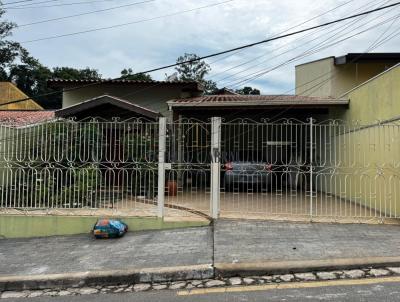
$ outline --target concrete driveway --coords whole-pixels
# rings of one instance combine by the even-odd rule
[[[318,193],[311,202],[309,195],[303,192],[271,191],[273,192],[221,192],[220,201],[220,217],[232,219],[260,219],[298,221],[330,222],[347,223],[366,223],[375,224],[383,222],[391,224],[400,224],[400,221],[396,219],[385,218],[376,210],[322,193]],[[179,191],[177,196],[166,196],[166,203],[194,209],[202,212],[208,214],[210,213],[210,192],[202,190]]]

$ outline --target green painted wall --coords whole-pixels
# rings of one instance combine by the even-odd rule
[[[64,216],[33,216],[11,215],[0,215],[0,238],[16,238],[39,237],[63,235],[84,234],[89,234],[98,217],[86,217],[82,216],[78,217]],[[120,219],[129,225],[129,231],[164,229],[201,226],[210,224],[207,220],[201,221],[165,221],[154,217],[129,217]]]

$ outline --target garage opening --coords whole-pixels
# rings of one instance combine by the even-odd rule
[[[398,164],[400,155],[400,124],[391,124],[366,126],[354,124],[350,125],[331,120],[320,122],[314,119],[303,120],[287,119],[271,122],[266,120],[257,122],[245,119],[222,122],[218,126],[218,148],[213,148],[213,126],[211,122],[205,122],[189,120],[184,123],[175,123],[169,134],[171,151],[174,147],[172,164],[166,175],[174,184],[167,187],[176,191],[168,193],[168,202],[211,214],[212,210],[213,191],[218,190],[218,216],[228,218],[255,219],[280,219],[315,221],[368,222],[396,221],[400,208],[400,188]],[[213,188],[212,167],[215,157],[218,157],[218,189]]]

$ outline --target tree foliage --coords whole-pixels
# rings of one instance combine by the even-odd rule
[[[121,77],[124,79],[128,80],[145,81],[152,81],[152,77],[148,74],[142,73],[136,74],[134,73],[132,68],[127,68],[129,69],[123,69],[121,72]]]
[[[178,73],[178,79],[182,81],[195,81],[199,83],[203,86],[205,94],[210,94],[217,90],[217,84],[211,80],[206,80],[205,77],[210,73],[211,69],[210,65],[203,60],[199,60],[199,56],[195,54],[190,53],[186,53],[182,56],[178,57],[176,63],[181,64],[175,67],[175,68]]]
[[[240,94],[243,95],[260,95],[260,90],[258,90],[258,89],[247,86],[246,86],[242,89],[236,90],[235,92]]]
[[[8,71],[7,80],[11,81],[17,85],[23,92],[29,96],[33,96],[36,95],[50,92],[47,86],[46,82],[48,78],[50,78],[52,73],[50,69],[44,66],[36,59],[29,55],[29,53],[25,50],[23,50],[20,57],[20,63],[15,63],[11,64]]]
[[[98,70],[87,67],[83,69],[77,69],[69,67],[55,67],[52,71],[52,78],[66,79],[73,80],[77,79],[88,80],[98,80],[102,77]]]
[[[7,80],[7,70],[9,67],[20,54],[22,49],[21,45],[17,42],[12,41],[8,39],[12,34],[12,31],[17,25],[13,23],[6,20],[1,20],[5,12],[0,6],[0,80]]]
[[[88,68],[79,69],[68,67],[56,67],[51,69],[41,64],[38,60],[31,56],[27,50],[22,47],[19,43],[9,40],[9,38],[12,34],[12,30],[18,26],[16,24],[3,19],[4,11],[0,6],[0,81],[10,81],[16,84],[16,86],[42,106],[47,109],[56,109],[61,107],[61,89],[48,88],[47,81],[52,78],[67,79],[100,79],[101,77],[97,70]],[[55,91],[60,93],[53,94]]]
[[[18,88],[22,90],[26,94],[33,97],[36,102],[46,109],[54,109],[61,108],[62,96],[61,89],[49,88],[46,81],[53,78],[64,79],[81,79],[86,80],[91,79],[96,80],[101,79],[101,75],[96,70],[88,68],[82,69],[77,69],[69,67],[57,67],[50,69],[42,64],[36,59],[29,55],[27,51],[23,49],[20,60],[20,63],[11,64],[7,76],[7,80],[16,84]],[[55,94],[54,92],[60,92]]]

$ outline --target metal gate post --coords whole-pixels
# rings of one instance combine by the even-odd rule
[[[312,222],[313,212],[313,155],[313,130],[313,119],[312,116],[309,120],[310,130],[310,219]]]
[[[157,216],[162,219],[164,216],[165,189],[165,164],[166,142],[166,117],[159,117],[159,142],[158,165],[158,190],[157,201],[158,207]]]
[[[219,216],[220,208],[220,162],[221,140],[221,117],[214,117],[210,120],[212,121],[211,130],[211,156],[212,160],[211,167],[211,185],[210,192],[211,190],[210,199],[210,205],[211,217],[216,220]]]

